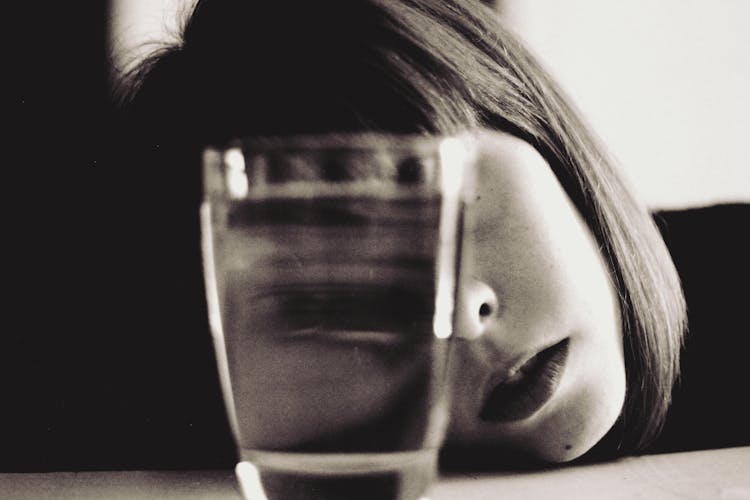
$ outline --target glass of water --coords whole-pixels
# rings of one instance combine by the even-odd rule
[[[201,210],[203,257],[210,321],[226,406],[239,454],[238,480],[246,498],[291,499],[375,498],[416,499],[425,494],[436,474],[437,456],[449,419],[448,360],[453,332],[465,202],[473,179],[471,136],[403,136],[367,134],[242,139],[203,152],[204,200]]]

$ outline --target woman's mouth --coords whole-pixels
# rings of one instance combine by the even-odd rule
[[[518,369],[489,391],[479,415],[480,420],[491,422],[509,422],[523,420],[533,415],[547,403],[555,393],[561,378],[567,359],[569,343],[569,337],[560,342],[539,352],[527,361]]]

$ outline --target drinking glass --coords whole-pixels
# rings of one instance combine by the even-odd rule
[[[294,499],[387,498],[411,500],[423,495],[436,475],[437,456],[449,418],[449,384],[446,376],[453,331],[465,202],[472,180],[472,142],[469,136],[403,136],[372,134],[329,135],[242,139],[203,151],[204,199],[201,210],[202,246],[209,317],[227,412],[241,461],[235,471],[246,498]]]

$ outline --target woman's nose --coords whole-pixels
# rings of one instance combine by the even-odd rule
[[[471,340],[483,335],[491,322],[499,313],[499,303],[497,295],[493,289],[485,283],[474,279],[463,282],[458,294],[456,325],[456,337]]]

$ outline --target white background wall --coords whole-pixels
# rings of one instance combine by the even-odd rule
[[[501,14],[560,83],[615,157],[634,190],[653,208],[692,206],[728,201],[750,201],[750,0],[507,0],[502,1]],[[163,38],[174,25],[175,12],[193,0],[114,0],[113,12],[114,40],[120,54],[139,54],[131,48],[148,38]]]
[[[116,64],[121,68],[127,68],[133,60],[148,52],[149,46],[143,43],[158,40],[169,40],[178,25],[177,19],[180,12],[184,11],[194,4],[196,0],[111,0],[111,20],[112,32],[110,37]]]
[[[750,201],[750,1],[744,0],[504,0],[503,13],[510,25],[557,78],[620,163],[631,184],[651,206],[658,207],[704,204],[720,201]]]

